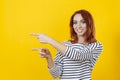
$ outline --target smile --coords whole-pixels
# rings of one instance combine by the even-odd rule
[[[79,29],[76,31],[80,33],[84,30]]]

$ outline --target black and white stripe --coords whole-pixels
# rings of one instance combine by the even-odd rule
[[[54,78],[58,78],[58,77],[62,80],[91,80],[91,73],[96,62],[99,56],[103,49],[102,49],[103,47],[101,43],[97,42],[96,42],[89,44],[83,45],[85,44],[73,44],[70,42],[66,42],[63,44],[67,45],[67,47],[66,51],[63,55],[59,52],[58,52],[54,61],[54,67],[50,69],[49,70],[51,74]]]

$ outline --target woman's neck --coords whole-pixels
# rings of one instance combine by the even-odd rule
[[[84,37],[80,36],[78,38],[78,43],[85,43],[85,41]]]

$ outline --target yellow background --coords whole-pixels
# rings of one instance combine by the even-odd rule
[[[120,80],[120,30],[120,8],[120,1],[118,0],[1,0],[0,3],[0,80],[53,80],[53,79],[50,75],[47,69],[47,65],[45,59],[40,58],[38,52],[36,51],[31,51],[31,48],[44,47],[45,47],[49,48],[52,54],[53,58],[55,57],[56,51],[54,48],[47,44],[40,44],[38,40],[34,37],[29,36],[29,34],[33,32],[38,33],[44,33],[48,35],[61,42],[65,40],[69,39],[69,21],[71,16],[74,12],[75,11],[81,9],[85,9],[89,11],[93,16],[95,22],[96,30],[96,37],[99,41],[103,43],[104,47],[104,50],[94,68],[92,75],[93,80]]]

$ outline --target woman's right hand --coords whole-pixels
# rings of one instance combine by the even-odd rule
[[[36,50],[40,52],[39,53],[42,58],[46,58],[46,59],[51,57],[51,55],[50,51],[46,48],[32,48],[32,50]]]
[[[48,67],[49,69],[53,67],[54,65],[54,63],[52,59],[50,51],[46,48],[32,48],[32,50],[36,50],[40,52],[39,53],[42,58],[46,58],[48,65]]]

